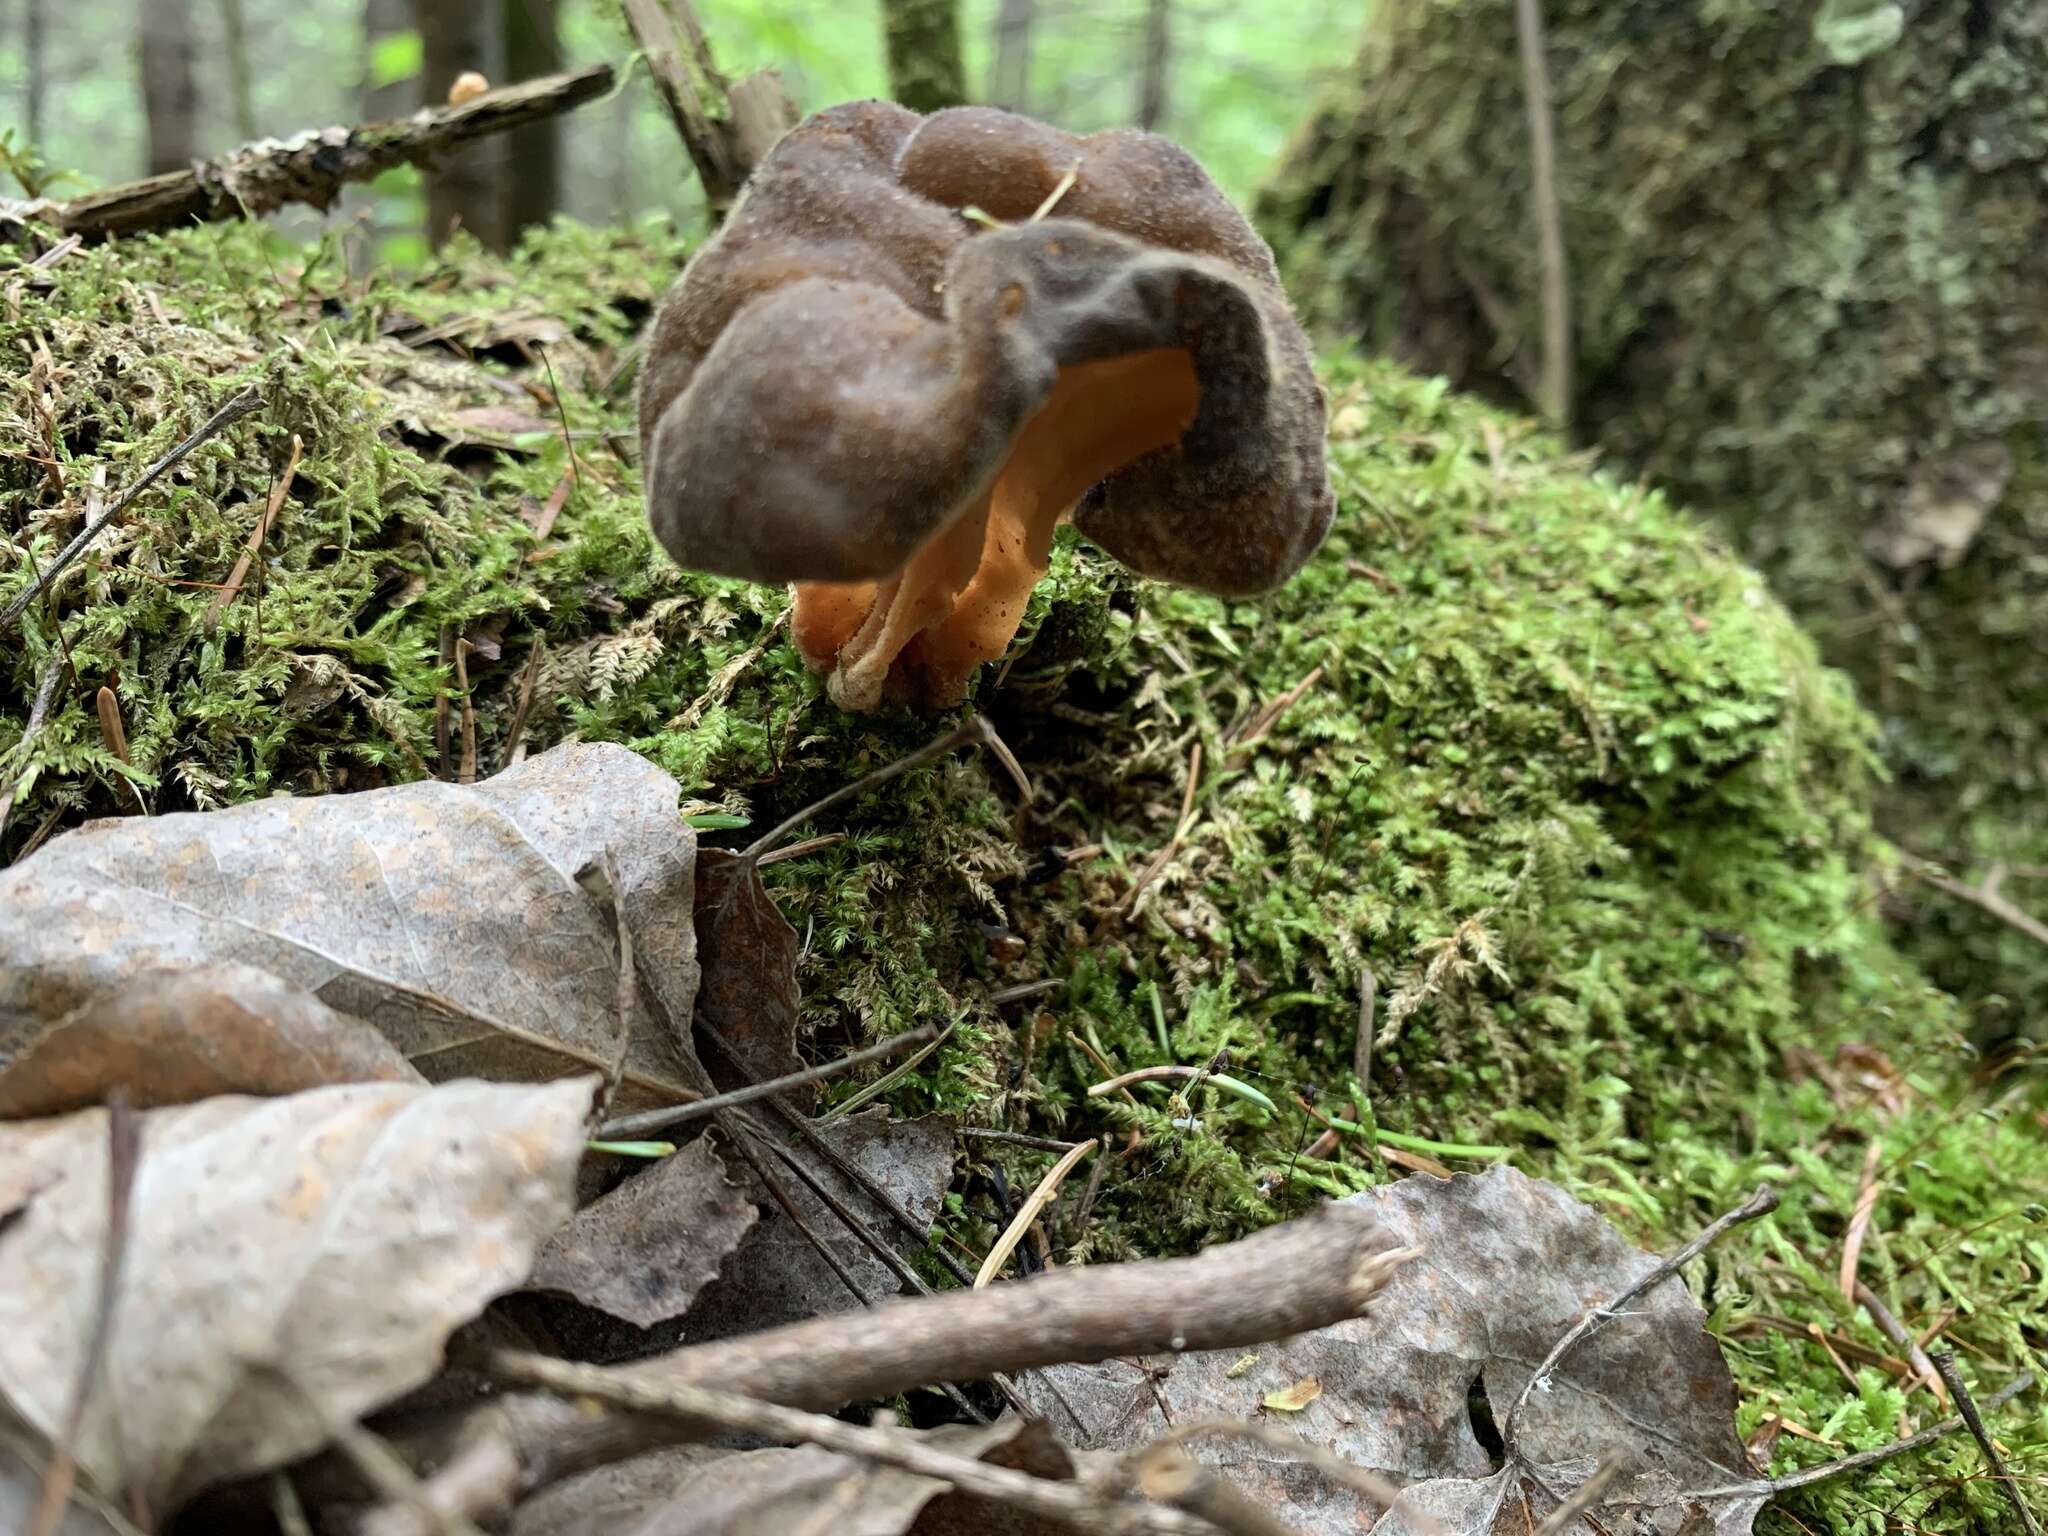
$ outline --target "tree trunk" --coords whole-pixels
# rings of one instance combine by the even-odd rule
[[[44,0],[25,0],[24,47],[26,76],[25,129],[29,145],[40,147],[44,127],[46,82]]]
[[[409,77],[378,84],[374,66],[380,45],[387,39],[414,30],[413,0],[364,0],[362,26],[364,47],[361,82],[361,115],[364,121],[388,121],[404,116],[420,103],[421,85]]]
[[[2048,78],[2048,37],[2037,7],[1923,0],[1902,29],[1877,24],[1899,7],[1847,7],[1820,0],[1727,9],[1543,0],[1555,139],[1553,245],[1570,251],[1571,423],[1623,475],[1647,474],[1715,517],[1865,691],[1893,767],[1885,830],[1980,885],[1999,867],[2048,864],[2048,439],[2048,159],[2037,92],[2014,83]],[[1378,0],[1359,64],[1312,116],[1260,211],[1308,317],[1464,386],[1543,399],[1546,266],[1552,338],[1559,332],[1563,259],[1539,260],[1540,157],[1525,126],[1530,94],[1512,0]],[[1999,995],[2048,1034],[2048,967],[2038,947],[1948,904],[1921,914],[1919,956],[1940,983],[1969,997]]]
[[[956,0],[882,0],[891,95],[896,101],[915,111],[925,113],[963,104],[967,98]]]
[[[1143,36],[1143,51],[1137,119],[1139,128],[1153,131],[1164,121],[1167,111],[1171,47],[1170,30],[1171,0],[1148,0]]]
[[[995,28],[995,41],[990,97],[994,104],[1019,112],[1028,112],[1030,107],[1030,81],[1032,57],[1032,33],[1035,20],[1035,0],[1001,0]]]
[[[428,234],[437,247],[458,228],[467,231],[491,250],[503,250],[508,246],[503,178],[508,159],[503,145],[479,144],[454,153],[428,174]],[[475,71],[491,79],[497,66],[495,45],[500,39],[496,11],[465,0],[414,0],[415,23],[422,38],[423,60],[419,97],[420,105],[445,105],[450,89],[464,73]]]
[[[238,143],[251,143],[257,136],[252,77],[243,0],[217,0],[223,31],[223,41],[232,119]]]
[[[503,178],[505,199],[504,217],[507,236],[513,240],[524,227],[547,223],[559,207],[560,189],[561,134],[558,120],[550,118],[510,133],[504,146],[510,161],[510,173]],[[552,74],[561,69],[563,56],[559,30],[559,0],[501,0],[506,83]]]
[[[152,173],[182,169],[199,157],[197,125],[198,100],[194,75],[194,51],[190,0],[141,0],[142,15],[140,28],[142,84],[148,134],[148,168]]]

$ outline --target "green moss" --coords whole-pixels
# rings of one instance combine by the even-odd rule
[[[769,868],[772,889],[802,936],[805,1011],[821,1051],[931,1018],[962,1022],[949,1048],[890,1091],[899,1110],[946,1108],[985,1124],[1109,1142],[1099,1200],[1085,1233],[1064,1201],[1056,1235],[1079,1256],[1185,1248],[1399,1172],[1356,1146],[1310,1161],[1297,1094],[1344,1109],[1363,971],[1380,994],[1371,1111],[1385,1128],[1440,1141],[1507,1144],[1518,1163],[1600,1203],[1644,1244],[1670,1246],[1767,1177],[1788,1191],[1783,1208],[1694,1266],[1744,1391],[1744,1428],[1774,1410],[1846,1447],[1887,1439],[1897,1411],[1885,1381],[1848,1382],[1789,1319],[1888,1347],[1837,1295],[1833,1275],[1870,1137],[1882,1143],[1880,1195],[1861,1272],[1916,1327],[1941,1314],[1988,1386],[2038,1348],[2048,1301],[2048,1152],[2037,1086],[1969,1076],[1958,1010],[1893,949],[1870,894],[1889,856],[1870,828],[1876,729],[1761,583],[1660,495],[1593,472],[1520,421],[1386,363],[1329,362],[1340,517],[1328,545],[1295,582],[1260,602],[1229,602],[1138,582],[1067,535],[1009,659],[981,680],[978,698],[1037,782],[1028,811],[988,763],[965,757],[900,780],[814,828],[846,839]],[[497,766],[535,639],[546,639],[524,737],[536,749],[570,734],[624,740],[677,775],[691,802],[764,825],[931,737],[942,721],[836,712],[779,632],[782,593],[678,573],[655,556],[642,521],[622,349],[632,313],[677,261],[672,244],[564,228],[506,264],[468,253],[415,287],[361,286],[228,232],[79,255],[20,296],[3,345],[50,344],[66,487],[107,456],[142,463],[246,370],[264,374],[272,404],[118,532],[57,593],[81,675],[30,756],[40,774],[8,837],[125,807],[88,692],[118,662],[138,775],[159,808],[404,777],[433,757],[443,628],[491,642],[470,659],[481,766]],[[499,361],[439,360],[466,400],[547,384],[509,336],[531,315],[572,317],[574,334],[549,348],[580,461],[550,536],[526,528],[569,467],[559,435],[504,451],[446,450],[405,422],[428,411],[408,381],[435,356],[375,342],[384,326],[455,325]],[[1961,1440],[1789,1504],[1814,1529],[1882,1531],[1887,1508],[1934,1532],[1993,1528],[1997,1501]],[[292,430],[308,443],[297,492],[274,538],[260,623],[246,592],[209,639],[203,609],[232,559]],[[0,500],[9,593],[65,531],[48,475],[10,459]],[[1207,1088],[1087,1097],[1113,1067],[1214,1060],[1278,1107]],[[14,743],[52,633],[40,607],[0,676],[0,752]],[[1896,1062],[1893,1109],[1859,1094],[1855,1045]],[[2048,1452],[2048,1424],[2010,1414],[1999,1430],[2028,1469]],[[1050,976],[1063,988],[1024,1007],[987,1004],[994,988]],[[0,393],[10,420],[37,421],[34,375]],[[991,1212],[955,1202],[955,1235],[985,1243]],[[1027,1182],[1044,1160],[979,1144]],[[1183,837],[1173,844],[1195,749],[1202,763]],[[1780,1468],[1826,1454],[1788,1436]],[[148,295],[187,313],[163,336]]]
[[[1577,366],[1575,425],[1613,457],[1714,515],[1859,685],[1881,721],[1895,788],[1883,808],[1888,833],[1974,882],[2005,861],[2016,900],[2048,906],[2048,480],[2048,267],[2040,258],[2048,201],[2048,30],[2017,8],[1953,0],[1906,6],[1834,0],[1604,3],[1565,0],[1545,5]],[[1509,0],[1392,0],[1376,8],[1359,64],[1312,116],[1261,214],[1286,254],[1291,287],[1325,328],[1470,386],[1530,398],[1541,336],[1525,139],[1499,126],[1523,119],[1523,88]],[[1985,1035],[2041,1033],[2048,954],[1980,912],[1906,890],[1916,952],[1943,983],[1978,1002]],[[2014,470],[1961,563],[1900,571],[1876,554],[1909,514],[1912,488],[1964,455],[2007,456]]]

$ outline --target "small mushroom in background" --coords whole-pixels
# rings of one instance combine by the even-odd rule
[[[887,697],[933,708],[960,703],[979,665],[1008,648],[1064,518],[1137,573],[1230,596],[1266,591],[1296,572],[1323,539],[1334,511],[1324,458],[1324,398],[1268,248],[1188,154],[1158,136],[1123,129],[1081,138],[993,108],[957,108],[925,116],[870,101],[822,111],[787,134],[755,172],[742,201],[665,300],[650,337],[638,398],[648,512],[655,536],[682,566],[795,588],[792,637],[841,707],[865,712]]]
[[[487,77],[478,71],[471,70],[460,73],[450,86],[446,100],[448,107],[460,106],[487,93],[490,88]]]

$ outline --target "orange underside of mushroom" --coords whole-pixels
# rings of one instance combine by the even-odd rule
[[[1021,429],[988,494],[924,545],[901,572],[881,582],[796,584],[792,636],[809,665],[829,672],[828,692],[845,709],[870,710],[887,694],[927,708],[959,704],[978,665],[1004,654],[1023,616],[1032,590],[1047,568],[1054,531],[1089,488],[1144,455],[1176,443],[1194,419],[1200,394],[1191,356],[1183,349],[1159,349],[1062,369],[1046,402]]]

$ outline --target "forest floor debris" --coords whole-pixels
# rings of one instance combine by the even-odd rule
[[[891,1125],[938,1114],[983,1132],[909,1204],[777,1096],[720,1112],[718,1135],[780,1182],[743,1245],[778,1220],[808,1256],[844,1240],[833,1207],[765,1144],[782,1142],[869,1230],[819,1271],[842,1299],[966,1281],[1056,1158],[1094,1137],[1103,1147],[1025,1232],[1017,1252],[1053,1269],[1190,1249],[1386,1183],[1407,1136],[1456,1161],[1511,1161],[1603,1212],[1634,1244],[1666,1249],[1768,1180],[1785,1200],[1685,1269],[1736,1384],[1734,1434],[1780,1426],[1767,1488],[1801,1521],[1846,1528],[1890,1508],[1935,1533],[2007,1517],[2006,1495],[1921,1385],[1917,1369],[1840,1289],[1841,1255],[1861,1191],[1874,1191],[1857,1275],[1907,1329],[1953,1338],[1987,1416],[2010,1397],[2044,1340],[2038,1195],[2048,1179],[2041,1094],[2026,1062],[1978,1071],[1956,1010],[1891,947],[1875,898],[1897,866],[1870,831],[1870,724],[1760,586],[1658,497],[1590,474],[1519,423],[1384,365],[1332,359],[1333,459],[1343,506],[1329,549],[1288,589],[1254,605],[1144,587],[1065,540],[1006,671],[981,697],[1034,791],[1022,801],[977,761],[947,756],[786,831],[801,856],[752,861],[797,981],[785,1066],[933,1025],[945,1040],[893,1078],[879,1065],[817,1087],[826,1113],[884,1080]],[[133,816],[132,785],[169,813],[230,805],[289,824],[342,792],[421,778],[456,751],[466,703],[479,784],[386,792],[490,798],[501,763],[603,762],[621,741],[674,776],[701,865],[931,739],[930,721],[838,717],[787,648],[780,594],[681,575],[651,554],[639,504],[628,404],[632,332],[679,259],[664,233],[558,228],[507,263],[458,249],[418,278],[349,279],[333,246],[295,253],[231,225],[0,272],[0,343],[26,362],[0,389],[0,427],[25,449],[0,459],[0,602],[20,596],[102,497],[258,380],[265,405],[196,449],[31,605],[0,663],[0,778],[16,787],[2,879],[35,883],[89,818],[109,849],[165,832]],[[565,858],[538,876],[580,937],[594,1071],[617,1044],[617,926]],[[2011,1410],[1991,1424],[2022,1494],[2039,1491],[2048,1422]],[[295,434],[303,452],[243,597],[204,622],[288,464]],[[1137,1069],[1212,1064],[1275,1108],[1200,1079],[1090,1100],[1089,1085]],[[554,428],[485,443],[445,413],[504,405],[510,387]],[[726,1087],[775,1075],[717,1026],[698,1042]],[[468,854],[421,887],[424,913],[491,867]],[[905,1409],[963,1420],[1000,1402],[910,1393]],[[1358,996],[1378,977],[1373,1048],[1356,1085]],[[1870,1452],[1859,1478],[1801,1485],[1801,1468]],[[127,757],[104,739],[94,699],[117,685]],[[626,1163],[586,1158],[585,1195],[619,1181]],[[159,855],[136,857],[135,883],[181,878]],[[71,992],[35,1012],[36,1029],[93,997]],[[664,973],[663,943],[644,942],[642,991]],[[1174,850],[1130,911],[1132,885],[1163,848]],[[1332,1376],[1295,1417],[1314,1421],[1338,1392]]]

